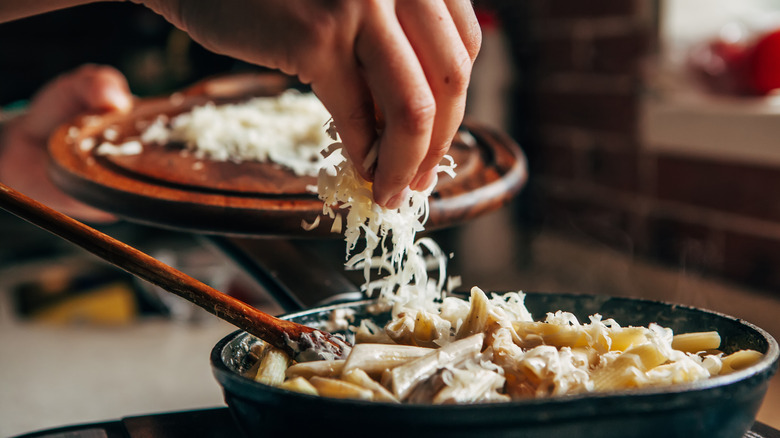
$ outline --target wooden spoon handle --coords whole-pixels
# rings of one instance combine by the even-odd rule
[[[177,270],[138,250],[44,205],[0,183],[0,207],[28,221],[81,247],[116,266],[151,283],[190,301],[219,317],[279,348],[291,353],[296,353],[287,340],[298,341],[301,336],[316,331],[310,327],[273,317],[243,302],[221,292]]]

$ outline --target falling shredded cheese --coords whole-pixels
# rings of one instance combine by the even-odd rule
[[[319,173],[317,190],[319,197],[323,202],[323,214],[334,220],[333,230],[343,230],[346,243],[346,270],[363,270],[365,282],[362,288],[369,296],[378,290],[379,300],[393,305],[393,314],[399,314],[405,307],[435,309],[445,290],[447,258],[432,239],[426,238],[415,240],[416,234],[423,230],[429,214],[429,197],[436,182],[424,191],[405,191],[407,197],[398,209],[386,209],[375,203],[373,197],[372,184],[362,178],[339,142],[335,142],[323,151],[322,167]],[[455,163],[448,156],[449,164],[439,166],[439,171],[454,175]],[[428,276],[430,262],[438,269],[438,277],[434,280]],[[372,280],[371,269],[376,269],[380,278]]]

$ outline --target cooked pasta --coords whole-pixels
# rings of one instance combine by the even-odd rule
[[[260,359],[258,361],[258,366],[256,371],[255,380],[261,383],[277,386],[284,382],[285,378],[285,374],[291,362],[289,356],[282,351],[274,348],[265,348]]]
[[[764,356],[755,350],[741,350],[726,356],[718,350],[720,339],[716,332],[673,334],[671,329],[652,324],[647,327],[622,327],[614,320],[593,314],[586,323],[580,323],[573,314],[561,311],[550,313],[541,321],[533,321],[522,305],[523,293],[512,293],[490,297],[478,288],[473,288],[469,301],[451,297],[443,299],[449,312],[433,312],[426,310],[400,312],[383,329],[395,343],[357,343],[345,360],[305,362],[293,364],[284,372],[288,380],[274,384],[290,390],[327,397],[348,398],[395,403],[477,403],[581,393],[611,391],[692,382],[744,369]],[[260,355],[260,367],[272,375],[267,379],[256,376],[257,381],[272,382],[279,376],[278,364],[287,363],[285,354],[267,345]],[[424,326],[426,343],[414,335],[418,325]],[[358,324],[352,327],[357,337],[370,326]],[[277,358],[272,366],[264,365],[270,358]],[[363,338],[377,338],[375,332]],[[431,344],[430,339],[437,339],[438,345]]]
[[[763,356],[761,353],[754,350],[741,350],[724,357],[723,356],[722,363],[723,368],[721,372],[725,374],[747,368],[757,362]]]
[[[719,347],[721,340],[720,335],[715,331],[711,331],[707,332],[698,332],[675,335],[672,341],[673,348],[686,352],[693,353],[715,349]]]

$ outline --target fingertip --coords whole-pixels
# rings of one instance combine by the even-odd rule
[[[104,90],[104,96],[106,100],[113,108],[111,108],[123,113],[129,112],[132,108],[133,103],[131,96],[127,91],[115,86],[110,86]]]
[[[436,175],[436,168],[420,173],[414,178],[410,184],[410,189],[417,191],[425,191],[434,183]]]
[[[388,198],[388,199],[384,204],[380,203],[380,205],[387,209],[393,210],[398,209],[402,205],[404,201],[409,199],[410,191],[409,187],[405,187],[402,191]]]
[[[394,175],[388,172],[387,167],[378,166],[373,186],[374,199],[376,203],[385,208],[394,209],[399,207],[399,201],[403,199],[403,193],[409,194],[409,184],[414,175],[406,175],[402,174]]]
[[[388,208],[388,203],[390,199],[393,195],[389,192],[384,191],[380,189],[377,185],[373,185],[373,190],[374,202],[381,207]]]
[[[388,189],[385,185],[379,182],[374,182],[373,187],[373,191],[374,201],[380,206],[384,208],[395,208],[399,205],[391,206],[399,200],[396,199],[392,199],[398,196],[399,192],[395,190]]]
[[[108,66],[101,66],[91,65],[76,72],[80,80],[79,82],[85,102],[91,109],[117,111],[125,113],[131,111],[133,104],[132,95],[126,80],[123,74],[115,68]]]

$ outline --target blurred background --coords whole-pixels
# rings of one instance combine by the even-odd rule
[[[780,197],[773,189],[780,186],[780,49],[780,0],[528,0],[475,1],[485,37],[470,88],[468,117],[509,133],[522,147],[528,159],[529,180],[521,194],[506,208],[433,235],[442,246],[455,254],[450,271],[462,276],[464,288],[592,293],[660,299],[712,309],[747,319],[780,338]],[[72,246],[0,211],[0,410],[0,435],[142,414],[222,405],[221,394],[208,369],[207,352],[231,327],[130,278]],[[126,74],[133,93],[141,97],[166,94],[211,75],[258,69],[208,52],[146,8],[125,2],[84,6],[0,25],[0,106],[7,116],[22,108],[39,87],[57,75],[85,63],[109,64]],[[279,309],[235,262],[197,236],[130,223],[117,223],[100,229],[275,314]],[[780,429],[780,382],[775,378],[758,419]],[[342,253],[341,243],[313,243]]]

